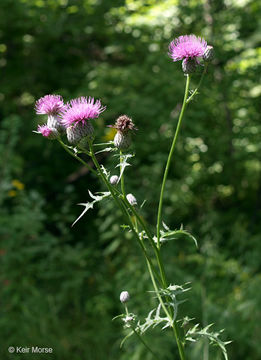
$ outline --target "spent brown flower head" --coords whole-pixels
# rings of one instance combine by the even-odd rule
[[[116,120],[115,124],[114,125],[110,125],[108,126],[114,128],[118,131],[125,133],[129,131],[137,130],[137,129],[132,121],[133,120],[126,115],[120,115]]]

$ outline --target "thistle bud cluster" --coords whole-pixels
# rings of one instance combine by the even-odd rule
[[[45,125],[38,127],[38,133],[41,133],[45,137],[49,139],[54,139],[59,137],[66,132],[68,142],[77,145],[83,145],[87,142],[93,139],[94,130],[90,120],[96,118],[106,109],[101,104],[100,100],[94,100],[94,98],[88,97],[82,97],[72,100],[65,105],[62,98],[60,95],[47,95],[37,100],[35,107],[37,114],[48,115],[47,122]]]
[[[60,115],[65,107],[62,97],[58,95],[46,95],[38,100],[35,105],[35,110],[38,115],[47,115],[47,122],[43,125],[38,126],[37,132],[41,134],[45,137],[52,140],[59,138],[65,131],[65,128],[61,122]]]

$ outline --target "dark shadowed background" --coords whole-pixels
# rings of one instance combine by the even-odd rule
[[[64,152],[57,142],[47,140],[33,133],[39,120],[34,112],[34,101],[46,94],[61,94],[66,101],[77,96],[95,96],[108,108],[94,124],[98,141],[111,140],[114,133],[105,125],[112,124],[118,115],[125,113],[132,117],[139,130],[134,139],[135,158],[126,172],[127,191],[135,194],[139,203],[146,199],[143,214],[148,223],[155,223],[159,185],[181,104],[185,81],[180,62],[174,64],[167,55],[169,41],[180,35],[193,33],[204,38],[215,48],[216,57],[209,69],[199,95],[187,109],[166,188],[164,220],[173,230],[182,224],[195,235],[199,243],[199,251],[187,239],[181,238],[169,243],[164,254],[171,283],[182,284],[191,280],[192,288],[182,309],[199,324],[215,323],[213,329],[226,329],[222,338],[234,341],[227,347],[232,360],[260,360],[261,306],[260,230],[261,208],[260,82],[261,58],[261,3],[257,0],[113,0],[0,0],[0,203],[0,264],[0,347],[1,359],[17,359],[19,355],[7,353],[8,346],[37,346],[54,348],[52,355],[20,355],[22,359],[95,360],[148,360],[152,357],[133,337],[119,350],[120,341],[125,334],[120,321],[110,320],[123,311],[118,296],[123,289],[131,293],[130,310],[144,317],[154,302],[144,261],[132,237],[120,230],[121,218],[112,203],[105,200],[71,228],[72,223],[82,210],[76,203],[89,201],[88,188],[93,192],[105,190],[100,183]],[[164,360],[178,358],[177,350],[167,332],[158,328],[145,335]],[[222,358],[220,351],[207,352],[206,344],[201,342],[188,348],[189,359],[217,360]],[[113,173],[116,159],[106,153],[100,159]],[[201,71],[192,76],[192,87],[196,85]]]

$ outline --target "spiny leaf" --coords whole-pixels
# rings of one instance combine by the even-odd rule
[[[188,237],[193,240],[197,248],[198,248],[198,244],[196,238],[191,234],[188,231],[184,230],[182,228],[178,230],[171,230],[165,231],[161,230],[160,233],[161,234],[160,241],[163,242],[171,240],[175,240],[177,235],[184,235]]]
[[[121,155],[121,162],[115,166],[117,167],[115,168],[120,167],[121,171],[120,169],[120,174],[119,179],[121,179],[122,175],[123,174],[125,169],[128,166],[132,166],[126,161],[130,158],[134,157],[134,155],[130,154],[125,154]]]
[[[112,152],[117,150],[117,149],[112,147],[109,147],[105,148],[94,153],[97,154],[104,152]]]
[[[147,200],[145,199],[140,206],[140,209],[142,209],[145,204]]]
[[[92,199],[95,199],[91,202],[84,203],[80,203],[77,205],[84,206],[85,208],[78,218],[76,219],[72,225],[73,226],[77,223],[89,209],[92,209],[95,203],[100,201],[104,199],[105,198],[110,196],[110,192],[101,192],[94,194],[92,194],[90,190],[88,190],[89,194]]]
[[[162,220],[162,224],[164,228],[166,231],[170,231],[170,229]]]
[[[112,321],[117,320],[115,319],[121,318],[125,316],[124,314],[119,314],[121,315],[118,315],[113,318],[112,317]]]
[[[100,166],[102,170],[102,171],[106,177],[108,179],[110,175],[110,172],[108,171],[107,170],[102,164]]]
[[[230,341],[223,342],[219,337],[220,335],[223,331],[223,329],[217,332],[211,332],[209,331],[213,324],[208,324],[205,328],[201,329],[199,329],[199,324],[197,324],[188,330],[185,336],[185,339],[189,341],[193,342],[197,341],[199,337],[205,337],[209,339],[210,344],[219,346],[221,349],[225,360],[229,360],[228,359],[227,351],[225,346],[230,343],[232,342]]]
[[[121,349],[123,345],[128,338],[134,334],[134,331],[132,331],[128,334],[127,334],[121,342],[120,345],[120,347]]]

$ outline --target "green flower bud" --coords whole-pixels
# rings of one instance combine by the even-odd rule
[[[85,124],[80,123],[74,124],[76,125],[71,126],[66,129],[67,137],[68,141],[73,144],[75,144],[79,143],[82,139],[86,137],[88,138],[92,138],[94,130],[92,125],[89,120],[88,122],[84,123]]]
[[[120,150],[124,150],[128,149],[131,144],[131,134],[127,132],[124,132],[118,131],[115,136],[114,139],[114,146]]]
[[[212,46],[207,46],[207,47],[203,55],[203,60],[207,62],[211,62],[209,61],[213,60],[214,56],[214,50]]]
[[[195,72],[198,64],[197,63],[195,59],[193,59],[187,58],[189,59],[184,59],[182,63],[182,69],[185,74],[190,74]]]

